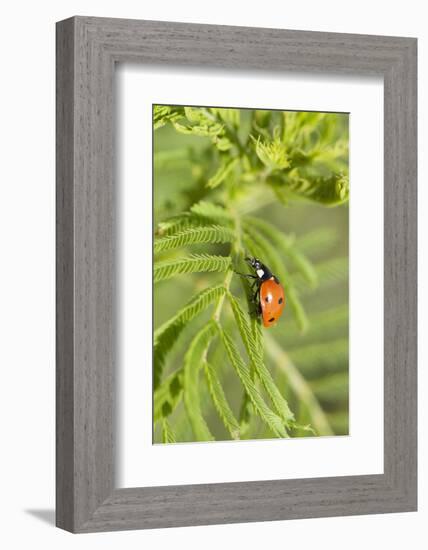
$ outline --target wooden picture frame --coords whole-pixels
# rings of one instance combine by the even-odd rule
[[[417,480],[416,287],[417,246],[416,163],[417,159],[416,98],[417,83],[416,38],[359,35],[82,17],[75,17],[57,23],[57,448],[57,526],[73,532],[87,532],[347,515],[413,511],[417,505]],[[384,80],[384,337],[384,473],[377,475],[118,489],[114,486],[115,450],[114,394],[115,390],[115,208],[113,103],[114,99],[114,71],[116,62],[197,66],[255,71],[290,71],[382,76]]]

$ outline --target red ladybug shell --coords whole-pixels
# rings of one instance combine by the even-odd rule
[[[283,286],[273,277],[265,281],[263,281],[260,286],[260,302],[262,313],[263,324],[266,328],[272,326],[280,317],[285,305],[285,296]]]

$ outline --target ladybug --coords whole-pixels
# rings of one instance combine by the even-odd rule
[[[254,270],[255,274],[239,274],[254,280],[251,288],[257,287],[254,296],[254,301],[257,307],[257,311],[262,317],[264,327],[271,327],[280,317],[285,305],[285,295],[284,290],[279,280],[270,270],[266,265],[256,258],[248,257],[244,259],[250,266]]]

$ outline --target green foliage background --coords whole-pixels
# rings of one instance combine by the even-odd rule
[[[348,136],[348,114],[167,106],[155,105],[153,111],[154,137],[154,285],[154,443],[348,434]],[[249,272],[243,258],[248,254],[258,257],[272,269],[284,286],[287,304],[277,326],[264,330],[253,310],[248,282],[233,271]]]

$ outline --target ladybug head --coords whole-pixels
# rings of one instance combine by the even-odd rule
[[[262,267],[262,263],[256,258],[250,257],[246,257],[245,260],[250,266],[256,270],[261,268]]]
[[[245,260],[249,265],[253,268],[257,275],[262,281],[270,279],[273,276],[269,268],[258,259],[253,257],[246,257]]]

